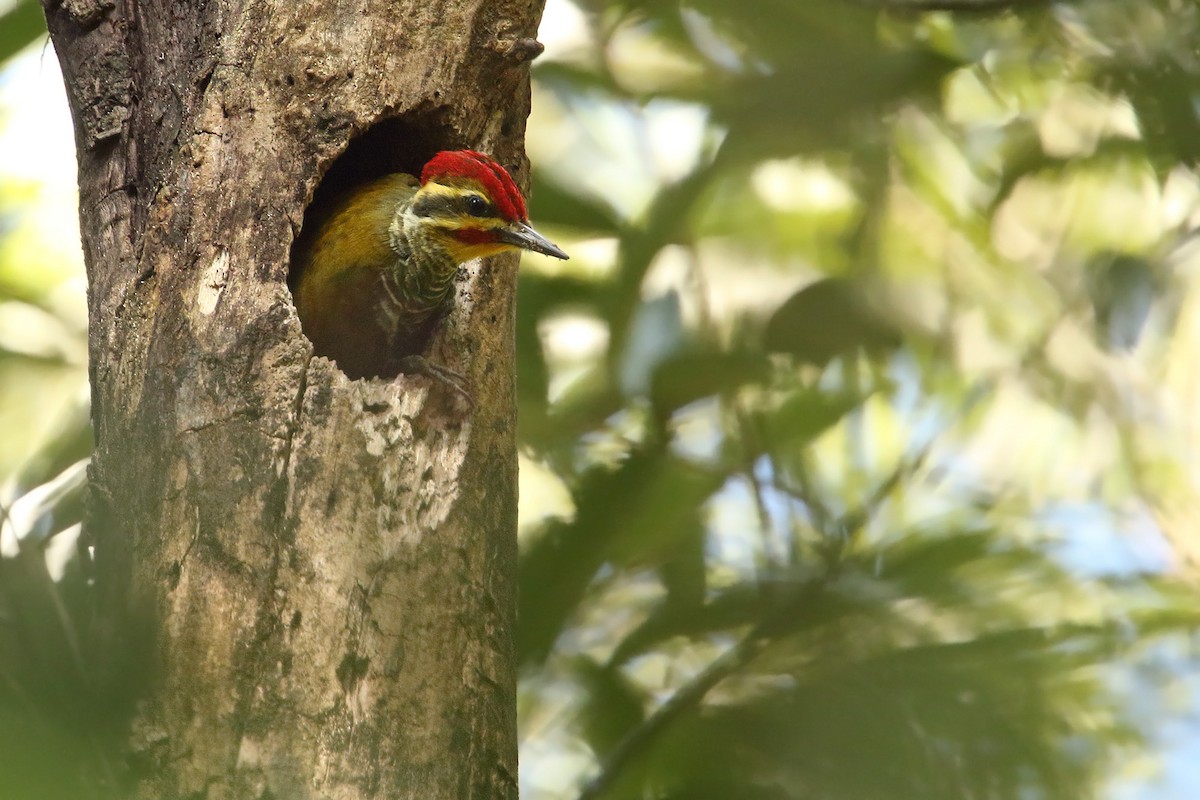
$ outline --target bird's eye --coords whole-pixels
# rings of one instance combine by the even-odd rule
[[[489,216],[491,212],[490,204],[485,199],[478,195],[469,195],[466,200],[467,210],[472,216],[481,217]]]

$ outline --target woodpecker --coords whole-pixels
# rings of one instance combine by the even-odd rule
[[[460,375],[423,357],[438,323],[452,308],[459,265],[473,259],[522,248],[566,260],[569,255],[530,227],[524,198],[507,171],[491,158],[471,150],[441,151],[426,163],[419,180],[408,173],[390,174],[356,188],[334,201],[299,237],[293,252],[293,291],[301,324],[317,355],[329,356],[350,379],[405,373],[429,375],[471,400]]]

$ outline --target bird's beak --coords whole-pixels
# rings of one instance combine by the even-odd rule
[[[518,221],[512,223],[506,227],[498,229],[497,233],[499,241],[524,249],[565,260],[570,258],[563,250],[538,233],[526,223]]]

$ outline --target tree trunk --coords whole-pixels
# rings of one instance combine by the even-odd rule
[[[81,225],[89,279],[91,374],[96,447],[92,468],[97,614],[104,630],[133,646],[139,619],[151,620],[153,677],[138,705],[126,746],[134,796],[148,798],[515,798],[516,788],[514,631],[516,483],[513,305],[516,258],[500,257],[466,270],[457,306],[435,348],[435,358],[469,376],[477,407],[464,411],[422,377],[350,382],[303,337],[287,286],[289,251],[313,193],[394,170],[415,171],[435,150],[466,146],[490,152],[522,178],[529,58],[541,5],[537,0],[47,0],[47,18],[68,86],[79,153]]]

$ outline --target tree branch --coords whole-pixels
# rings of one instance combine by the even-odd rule
[[[578,800],[597,800],[605,795],[615,784],[632,762],[669,724],[688,711],[697,707],[711,689],[750,662],[762,649],[766,642],[757,628],[716,659],[688,684],[673,694],[670,699],[623,739],[613,751],[599,774],[587,784],[578,796]]]

